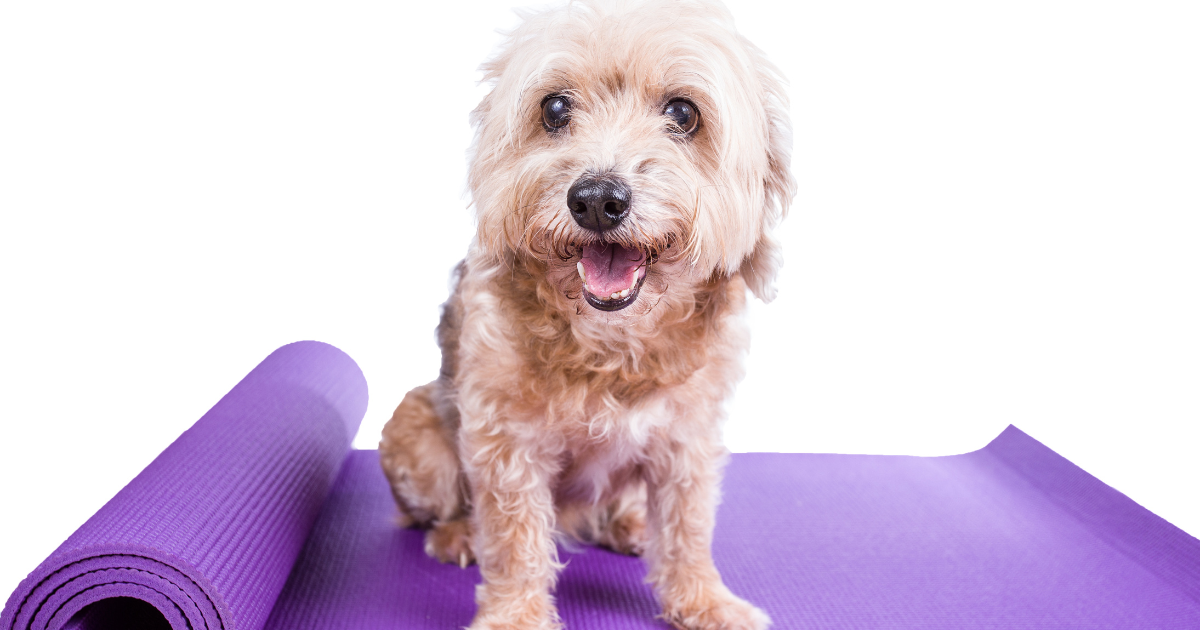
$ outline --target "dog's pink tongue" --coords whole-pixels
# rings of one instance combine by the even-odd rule
[[[640,267],[645,260],[645,254],[637,250],[628,249],[616,244],[601,245],[597,244],[585,245],[581,260],[586,276],[586,286],[593,295],[605,296],[628,289],[633,285]]]

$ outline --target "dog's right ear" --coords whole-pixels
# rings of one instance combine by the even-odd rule
[[[518,248],[526,236],[524,213],[538,201],[529,196],[534,188],[527,180],[537,176],[537,172],[518,168],[512,154],[522,146],[527,126],[522,122],[531,119],[531,108],[537,104],[528,98],[527,78],[535,75],[537,59],[525,59],[513,56],[519,41],[530,37],[529,15],[518,10],[518,15],[525,20],[517,29],[506,34],[506,41],[495,55],[481,65],[482,83],[492,87],[469,116],[475,134],[468,155],[468,187],[476,217],[476,235],[473,247],[480,253],[499,260]]]
[[[792,199],[796,193],[797,185],[790,168],[792,140],[792,129],[788,111],[789,107],[782,76],[776,67],[767,60],[761,50],[743,39],[754,61],[762,88],[762,101],[767,123],[767,166],[763,178],[763,209],[759,238],[753,250],[742,263],[740,273],[754,295],[765,302],[771,302],[776,296],[775,279],[783,263],[782,248],[773,235],[774,229],[787,215]]]
[[[505,130],[495,118],[504,114],[495,111],[497,70],[485,64],[485,79],[493,83],[493,89],[471,113],[471,123],[475,130],[474,138],[469,153],[468,186],[476,217],[476,233],[473,248],[490,258],[501,259],[506,249],[513,247],[510,233],[516,229],[516,225],[509,225],[517,219],[512,213],[501,210],[506,205],[503,200],[511,191],[504,178],[496,176],[503,156],[496,149]],[[490,65],[497,65],[503,60],[494,60]]]

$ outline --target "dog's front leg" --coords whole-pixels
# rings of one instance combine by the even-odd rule
[[[476,557],[484,580],[475,593],[478,609],[469,630],[556,630],[561,627],[550,593],[559,566],[553,541],[554,507],[550,486],[557,456],[548,452],[534,438],[489,431],[487,435],[473,436],[464,433],[463,447],[472,494]]]
[[[647,507],[649,542],[646,556],[650,578],[664,608],[663,618],[680,630],[761,630],[771,625],[767,615],[730,592],[723,583],[712,559],[711,546],[719,486],[721,464],[726,454],[715,423],[691,426],[673,435],[666,433],[654,437],[649,446],[645,470],[648,493]]]

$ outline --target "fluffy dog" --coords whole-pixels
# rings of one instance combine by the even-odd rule
[[[426,552],[444,562],[479,562],[482,578],[472,630],[560,628],[551,592],[559,566],[554,538],[558,532],[644,558],[668,623],[687,630],[760,629],[770,625],[766,615],[725,588],[710,555],[721,466],[726,456],[720,434],[724,402],[741,376],[748,335],[742,321],[748,290],[769,301],[781,259],[771,231],[784,216],[795,186],[789,171],[790,127],[781,76],[756,47],[737,34],[725,7],[707,0],[657,0],[635,3],[584,1],[527,15],[483,70],[492,89],[471,115],[476,131],[468,182],[477,216],[477,234],[456,276],[436,334],[444,356],[439,379],[409,392],[385,428],[380,448],[383,467],[407,524],[427,527]]]

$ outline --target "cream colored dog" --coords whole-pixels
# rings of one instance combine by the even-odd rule
[[[668,623],[687,630],[760,629],[770,625],[766,615],[726,589],[709,553],[725,451],[720,434],[724,402],[740,378],[749,338],[742,321],[747,289],[767,301],[781,260],[771,232],[784,215],[796,184],[789,173],[790,127],[780,76],[758,49],[738,35],[724,6],[705,0],[655,0],[639,3],[587,1],[528,15],[483,69],[493,89],[473,113],[476,135],[468,178],[479,226],[437,330],[444,360],[438,380],[409,392],[386,427],[380,447],[383,466],[407,524],[427,526],[426,552],[446,562],[479,563],[484,581],[476,593],[478,608],[471,630],[560,628],[551,592],[559,566],[554,538],[558,532],[644,558]]]

